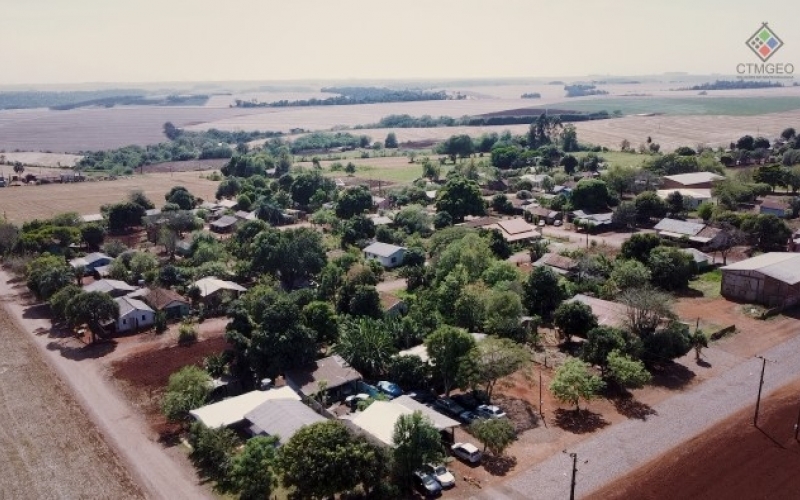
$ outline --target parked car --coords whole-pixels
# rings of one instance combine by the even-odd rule
[[[376,385],[378,389],[384,393],[392,398],[396,398],[404,394],[402,390],[397,384],[387,381],[379,381]]]
[[[470,394],[459,394],[457,395],[453,395],[451,399],[463,407],[468,410],[474,410],[482,403],[476,398]]]
[[[352,409],[356,408],[359,401],[364,401],[370,398],[369,394],[362,393],[361,393],[345,397],[345,403]]]
[[[457,417],[461,414],[466,410],[452,400],[448,398],[438,398],[433,404],[434,408],[444,413],[452,416]]]
[[[495,419],[503,418],[507,416],[505,412],[496,405],[481,405],[476,408],[475,412],[478,416],[482,418]]]
[[[422,470],[418,470],[413,473],[415,483],[418,489],[427,496],[437,496],[441,494],[442,488],[440,484],[435,478],[434,476]]]
[[[474,445],[470,443],[463,443],[459,442],[451,445],[451,450],[454,455],[463,460],[470,463],[478,463],[481,461],[482,455],[481,451]]]
[[[562,220],[558,219],[554,221],[554,225],[557,226],[562,226]]]
[[[455,486],[455,478],[451,471],[448,470],[445,466],[440,464],[434,465],[429,464],[422,469],[427,473],[433,476],[442,487],[443,488],[449,488]]]
[[[472,423],[476,419],[480,418],[479,415],[472,411],[468,410],[461,413],[458,417],[460,421],[468,425]]]
[[[433,403],[436,399],[436,395],[432,392],[428,390],[417,390],[412,392],[408,393],[408,396],[420,403],[425,404],[429,404]]]

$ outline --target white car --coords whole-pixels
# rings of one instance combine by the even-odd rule
[[[425,467],[425,471],[436,479],[443,488],[449,488],[455,486],[455,479],[452,473],[445,466],[440,464],[441,465],[429,465]]]
[[[476,408],[475,412],[478,416],[482,418],[495,419],[503,418],[507,416],[505,412],[496,405],[481,405]]]
[[[469,463],[478,463],[481,461],[482,455],[481,451],[474,445],[470,443],[459,443],[452,444],[451,450],[454,455]]]
[[[560,226],[562,225],[562,221],[559,219],[558,219],[554,221],[554,225],[556,226]]]

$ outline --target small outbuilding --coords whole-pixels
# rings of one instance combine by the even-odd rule
[[[376,401],[371,404],[363,411],[350,418],[349,422],[356,430],[365,434],[380,444],[390,447],[394,447],[393,436],[396,422],[402,415],[410,415],[418,411],[428,418],[435,428],[440,431],[450,431],[461,424],[457,421],[452,419],[430,408],[415,401],[407,396],[401,396],[391,401]]]
[[[246,423],[246,415],[254,410],[267,401],[282,399],[292,399],[300,402],[300,396],[287,386],[263,391],[252,391],[195,409],[189,412],[192,417],[203,424],[208,428],[228,427]]]
[[[363,251],[365,259],[378,260],[383,267],[390,268],[396,267],[402,265],[406,251],[405,247],[398,246],[380,242],[375,242],[366,247]]]
[[[119,316],[116,322],[116,329],[117,333],[124,333],[148,328],[155,323],[155,313],[153,309],[140,300],[129,297],[119,297],[113,300],[119,305]]]
[[[210,229],[215,232],[220,233],[227,233],[232,232],[236,225],[239,220],[237,217],[226,215],[210,223]]]
[[[278,438],[280,444],[284,444],[298,431],[303,427],[328,420],[297,399],[273,399],[265,401],[245,415],[245,419],[250,423],[248,430],[251,435],[258,436],[266,435]]]
[[[768,307],[787,307],[800,303],[800,254],[792,252],[770,252],[737,263],[722,267],[722,275],[721,294],[726,298],[764,305]]]
[[[345,395],[352,394],[355,382],[362,379],[362,375],[350,366],[339,355],[333,355],[319,360],[302,368],[288,370],[284,375],[287,385],[303,396],[310,397],[319,393],[322,386],[329,395],[329,400],[334,401]]]
[[[190,306],[189,301],[176,292],[165,288],[156,287],[145,291],[142,295],[143,300],[157,311],[163,311],[168,319],[174,319],[181,318],[189,314],[190,310]]]
[[[82,267],[89,273],[94,272],[96,268],[109,265],[114,259],[111,257],[101,252],[96,252],[85,255],[87,256],[72,259],[70,262],[71,267],[76,268]]]
[[[139,289],[123,281],[110,279],[99,279],[87,285],[83,286],[83,292],[103,292],[115,297],[126,295]]]
[[[722,180],[723,176],[709,172],[692,172],[694,173],[679,174],[663,177],[662,189],[680,189],[684,188],[695,189],[711,189],[715,182]]]

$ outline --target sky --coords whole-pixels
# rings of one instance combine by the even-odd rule
[[[647,75],[671,72],[734,74],[738,63],[760,63],[744,42],[766,21],[785,43],[769,62],[793,63],[800,75],[800,32],[795,28],[796,4],[787,0],[744,1],[734,0],[409,0],[392,2],[381,0],[0,0],[0,85],[105,82],[236,81],[319,79],[428,79],[581,76],[588,75]]]

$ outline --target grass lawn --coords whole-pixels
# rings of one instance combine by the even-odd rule
[[[648,154],[631,153],[616,151],[611,151],[609,152],[601,152],[595,153],[600,157],[605,159],[609,167],[617,165],[624,166],[632,166],[639,167],[648,159],[652,156]],[[590,152],[579,152],[575,153],[571,153],[577,158],[582,158],[588,155]]]
[[[576,101],[564,101],[550,106],[583,112],[595,112],[604,110],[610,113],[618,110],[627,115],[634,114],[660,113],[670,115],[716,115],[751,116],[800,109],[800,97],[788,96],[762,97],[699,97],[632,97],[628,98],[620,97],[605,98]]]
[[[722,273],[720,269],[715,269],[699,275],[689,282],[690,288],[700,291],[704,297],[711,298],[715,298],[720,296],[720,292],[722,277]]]

